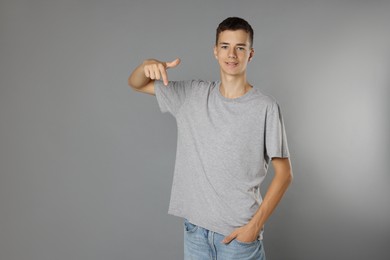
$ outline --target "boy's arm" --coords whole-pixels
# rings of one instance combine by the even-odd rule
[[[155,95],[154,84],[154,80],[162,79],[165,85],[169,84],[168,83],[168,79],[166,71],[169,68],[175,68],[180,62],[179,58],[171,62],[164,62],[153,59],[146,60],[136,68],[128,78],[128,85],[137,91],[153,95]]]
[[[231,240],[236,239],[243,242],[252,242],[257,238],[260,231],[264,225],[266,221],[270,216],[278,204],[292,181],[293,176],[291,167],[291,163],[289,158],[273,158],[272,161],[273,166],[275,175],[274,175],[273,179],[259,208],[248,224],[236,229],[228,236],[222,241],[225,243],[229,243]]]

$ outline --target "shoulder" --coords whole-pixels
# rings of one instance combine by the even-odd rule
[[[188,81],[188,83],[191,87],[192,88],[192,92],[195,92],[201,95],[204,94],[210,93],[217,85],[218,87],[218,81],[211,81],[195,79],[196,80],[192,80]]]
[[[216,84],[216,82],[212,81],[201,80],[197,79],[194,79],[190,80],[185,80],[169,81],[168,86],[173,85],[179,85],[195,87],[208,87],[212,86]],[[162,87],[163,85],[164,87],[162,80],[156,80],[155,83]]]
[[[264,106],[270,109],[274,109],[274,108],[278,107],[278,103],[276,99],[272,96],[268,94],[263,93],[262,91],[256,88],[252,90],[254,90],[254,94],[253,96],[259,105]]]
[[[190,81],[193,86],[198,86],[204,88],[215,86],[217,83],[217,81],[210,81],[198,79],[196,80],[192,80]]]

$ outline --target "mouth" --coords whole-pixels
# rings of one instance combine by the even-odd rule
[[[228,66],[226,67],[233,68],[234,68],[238,66],[238,63],[236,62],[226,62],[224,63]]]

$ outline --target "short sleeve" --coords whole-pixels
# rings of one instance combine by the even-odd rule
[[[288,147],[287,140],[284,123],[281,111],[279,106],[275,101],[272,106],[268,109],[266,118],[265,141],[265,158],[267,158],[267,161],[275,157],[286,158],[290,156]]]
[[[157,80],[154,82],[155,92],[156,98],[161,112],[163,113],[168,112],[175,116],[188,97],[191,93],[192,87],[192,81],[170,81],[166,87],[161,80]]]

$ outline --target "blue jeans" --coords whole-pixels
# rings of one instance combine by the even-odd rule
[[[253,242],[242,242],[235,239],[228,244],[224,244],[221,242],[225,237],[221,234],[217,233],[198,226],[191,223],[188,220],[184,219],[184,259],[187,260],[264,260],[266,259],[262,241],[260,239]]]

